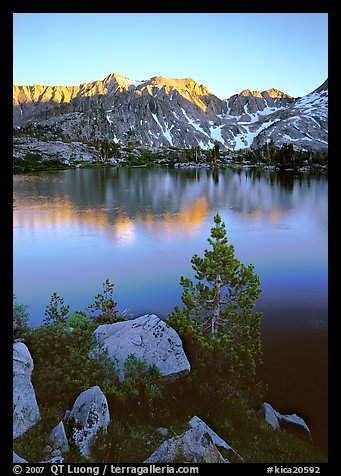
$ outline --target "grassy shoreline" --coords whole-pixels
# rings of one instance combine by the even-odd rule
[[[111,463],[141,463],[147,458],[168,438],[180,434],[187,429],[189,421],[195,414],[206,423],[238,453],[243,457],[245,463],[327,463],[327,457],[319,448],[286,430],[275,430],[266,422],[260,408],[265,395],[257,396],[253,403],[239,394],[222,392],[214,383],[214,371],[207,374],[190,373],[172,382],[160,378],[159,374],[139,361],[129,361],[127,378],[121,383],[113,367],[104,354],[100,361],[94,360],[89,357],[94,344],[92,335],[99,322],[82,312],[77,312],[67,315],[68,307],[61,307],[66,318],[56,322],[55,304],[49,308],[54,319],[36,328],[25,326],[26,307],[22,305],[14,308],[20,324],[15,330],[14,340],[22,341],[27,345],[34,362],[32,381],[42,418],[37,424],[14,442],[14,451],[29,462],[40,462],[44,460],[51,430],[64,418],[66,410],[71,409],[78,394],[98,384],[107,398],[111,420],[106,433],[100,433],[91,452],[96,462]],[[63,455],[65,463],[86,462],[70,439],[67,429],[71,451]],[[167,437],[159,433],[159,427],[168,429]],[[124,320],[122,316],[115,314],[114,321]]]

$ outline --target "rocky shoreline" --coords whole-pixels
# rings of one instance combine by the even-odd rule
[[[328,165],[315,163],[305,159],[300,166],[290,165],[281,168],[278,164],[270,164],[266,161],[251,161],[245,156],[234,153],[221,152],[219,158],[213,162],[209,158],[209,151],[195,152],[195,160],[183,158],[184,151],[179,149],[163,147],[141,146],[120,147],[118,155],[104,158],[100,156],[99,147],[83,141],[57,140],[38,138],[23,135],[14,137],[13,149],[14,173],[43,170],[77,168],[86,168],[100,166],[131,166],[136,167],[157,165],[184,168],[191,168],[202,167],[206,168],[217,167],[252,168],[258,168],[271,171],[312,172],[328,172]]]
[[[185,378],[191,371],[191,365],[186,355],[180,338],[176,331],[154,314],[148,314],[132,320],[97,326],[93,334],[97,339],[97,346],[90,357],[94,359],[99,358],[96,349],[104,349],[109,357],[115,364],[122,381],[125,377],[124,363],[130,355],[134,355],[148,364],[157,366],[162,378],[176,380],[180,377]],[[106,432],[111,420],[110,410],[107,399],[98,384],[79,394],[70,410],[65,409],[65,416],[50,431],[49,442],[44,451],[46,458],[39,463],[62,463],[70,450],[70,445],[75,445],[84,459],[90,462],[97,462],[92,452],[92,446],[101,431]],[[198,416],[194,415],[185,423],[187,430],[170,437],[168,428],[160,427],[155,430],[165,439],[162,443],[143,463],[172,463],[176,462],[195,463],[242,463],[245,459]],[[41,415],[31,378],[34,367],[34,363],[27,345],[19,339],[13,343],[13,439],[17,440],[41,421]],[[260,421],[264,421],[275,432],[284,430],[291,432],[312,444],[309,427],[303,419],[296,414],[283,415],[278,412],[268,403],[264,403],[259,410]],[[13,452],[13,462],[27,462],[25,458]],[[70,327],[69,332],[74,332]]]

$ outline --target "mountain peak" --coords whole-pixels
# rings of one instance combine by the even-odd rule
[[[142,84],[147,87],[148,85],[161,87],[163,86],[167,86],[174,89],[179,90],[186,90],[195,92],[197,94],[205,95],[210,93],[204,85],[199,85],[196,81],[189,77],[185,78],[172,78],[161,76],[155,76],[146,81]]]
[[[126,83],[130,84],[134,82],[135,81],[131,79],[124,76],[122,76],[116,73],[112,72],[104,78],[103,83],[109,83],[113,81],[115,81],[118,83]]]
[[[244,89],[244,90],[240,92],[239,96],[247,97],[250,96],[257,97],[261,98],[262,97],[260,91],[254,90]]]
[[[250,97],[263,98],[265,97],[274,99],[278,98],[282,99],[283,98],[287,98],[292,99],[292,96],[288,95],[285,93],[275,88],[270,88],[270,89],[260,92],[259,90],[255,90],[245,89],[242,91],[236,96],[243,97]]]
[[[287,98],[292,99],[293,97],[275,88],[271,88],[269,89],[261,92],[262,96],[268,96],[275,99],[276,98]]]

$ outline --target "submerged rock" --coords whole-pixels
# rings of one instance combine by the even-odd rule
[[[21,342],[15,342],[13,345],[13,439],[17,438],[21,436],[41,419],[34,389],[31,380],[31,376],[34,366],[32,357],[26,345]]]
[[[110,324],[100,325],[94,332],[99,344],[103,344],[104,348],[108,350],[109,357],[114,361],[118,371],[120,380],[124,380],[124,363],[129,355],[133,354],[139,359],[145,361],[149,366],[156,365],[163,377],[173,378],[187,374],[190,370],[190,364],[186,356],[182,345],[182,341],[176,331],[154,314],[144,315],[132,320]]]

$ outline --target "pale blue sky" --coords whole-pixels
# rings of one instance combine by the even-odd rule
[[[190,77],[219,97],[226,98],[244,89],[263,90],[273,87],[293,96],[303,96],[318,87],[328,76],[328,13],[14,13],[13,80],[15,84],[25,84],[76,85],[101,79],[113,72],[137,80],[147,79],[157,75],[178,78]]]

